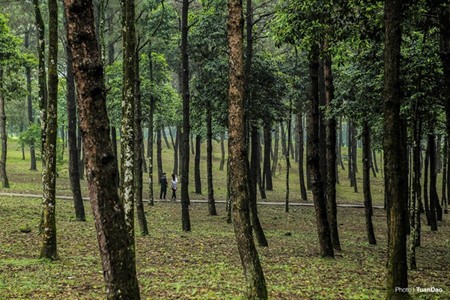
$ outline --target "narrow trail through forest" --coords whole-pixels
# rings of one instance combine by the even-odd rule
[[[43,196],[38,194],[5,193],[0,193],[0,197],[3,196],[19,197],[28,198],[40,198]],[[285,205],[285,201],[277,201],[279,202],[259,200],[257,204],[266,205]],[[345,208],[364,208],[364,204],[352,204],[338,203],[337,206]],[[314,206],[314,202],[290,202],[289,206]],[[63,200],[73,200],[72,196],[61,195],[57,195],[56,198]],[[163,203],[180,203],[179,200],[174,202],[169,200],[163,200],[155,199],[154,202]],[[191,199],[190,201],[193,203],[208,203],[208,200],[195,200]],[[383,206],[373,205],[373,209],[384,209]],[[216,203],[225,203],[225,200],[215,200]],[[89,201],[89,197],[83,197],[83,201]],[[143,202],[149,202],[149,199],[144,199]]]

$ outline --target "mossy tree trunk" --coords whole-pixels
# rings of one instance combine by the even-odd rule
[[[383,147],[384,151],[385,193],[387,208],[388,231],[387,294],[387,299],[397,299],[408,298],[409,294],[402,289],[408,288],[406,246],[406,231],[407,213],[404,208],[407,197],[404,192],[405,178],[406,174],[403,174],[403,158],[406,154],[401,144],[402,138],[402,121],[400,117],[400,108],[402,100],[400,77],[400,62],[402,7],[403,1],[397,0],[386,0],[384,13],[385,28],[384,63],[384,118],[385,116]]]
[[[229,88],[228,92],[229,102],[229,164],[230,186],[230,195],[232,203],[232,215],[238,249],[243,267],[246,280],[246,297],[249,299],[267,299],[268,296],[263,272],[255,245],[253,241],[249,209],[249,199],[247,191],[246,153],[245,132],[244,103],[244,78],[243,49],[243,24],[244,26],[242,1],[236,0],[228,0],[228,27],[229,67]]]
[[[107,299],[140,299],[132,241],[129,236],[125,219],[125,212],[120,200],[115,179],[118,171],[114,161],[114,156],[111,145],[109,122],[106,111],[104,77],[101,55],[95,37],[93,10],[91,0],[64,0],[68,18],[68,41],[73,53],[73,65],[77,88],[80,123],[85,149],[90,199],[93,212],[106,287]]]
[[[46,136],[44,156],[45,164],[43,170],[43,199],[42,204],[43,208],[42,235],[42,245],[40,257],[52,260],[57,259],[56,222],[55,210],[56,178],[56,163],[57,119],[58,87],[58,72],[57,68],[58,58],[58,5],[56,0],[48,0],[49,18],[49,32],[48,75],[48,96],[46,122]]]

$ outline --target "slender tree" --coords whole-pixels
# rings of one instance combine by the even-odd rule
[[[247,191],[246,158],[244,110],[244,75],[243,52],[243,12],[241,0],[228,0],[228,31],[229,65],[229,154],[230,196],[232,203],[232,215],[238,249],[243,267],[247,285],[246,288],[246,297],[249,299],[267,299],[268,296],[263,272],[255,245],[253,241],[249,209],[249,200]]]
[[[212,116],[211,103],[212,102],[208,101],[207,106],[206,120],[207,134],[207,174],[208,196],[208,211],[209,215],[213,216],[217,215],[216,207],[215,202],[214,196],[213,177],[213,165],[212,161],[213,157],[212,153],[213,151],[212,140]]]
[[[9,182],[6,170],[7,150],[7,140],[6,123],[5,102],[5,98],[3,94],[3,89],[4,73],[3,66],[0,65],[0,130],[1,146],[0,169],[0,178],[2,182],[2,186],[5,188],[9,188]]]
[[[80,125],[83,135],[83,142],[85,149],[90,198],[94,217],[108,299],[140,299],[132,242],[128,234],[124,208],[121,204],[115,179],[118,171],[114,161],[114,156],[111,145],[109,123],[106,110],[106,95],[102,62],[100,53],[95,36],[92,0],[65,0],[64,4],[67,12],[68,24],[68,41],[73,53],[73,66],[76,82],[80,120]]]
[[[195,140],[195,149],[194,170],[195,191],[196,194],[202,194],[202,189],[200,171],[201,150],[201,136],[197,134]]]
[[[31,126],[34,122],[32,102],[32,85],[31,66],[26,65],[25,69],[27,84],[27,109],[28,125]],[[34,141],[31,141],[30,146],[30,170],[37,170],[37,164],[36,159],[35,146]],[[30,38],[31,28],[28,28],[25,33],[24,42],[24,46],[27,50],[30,46]]]
[[[400,117],[400,108],[402,97],[400,79],[400,61],[402,8],[403,1],[397,0],[386,0],[384,13],[385,29],[384,62],[384,118],[385,116],[383,145],[384,153],[385,195],[387,203],[388,227],[387,298],[392,299],[408,298],[407,288],[408,286],[406,248],[406,230],[405,226],[407,215],[405,209],[406,194],[404,194],[405,176],[402,172],[402,160],[405,155],[401,144],[402,124]]]
[[[362,134],[363,144],[363,189],[364,199],[365,215],[367,235],[369,244],[375,245],[376,241],[372,219],[372,213],[373,215],[372,206],[372,199],[370,181],[370,177],[371,159],[370,161],[371,143],[370,128],[367,120],[365,120],[363,124],[363,130]]]
[[[298,124],[297,128],[298,132],[297,131],[298,139],[299,143],[298,144],[299,149],[298,150],[298,167],[300,188],[301,194],[301,198],[303,201],[307,201],[307,195],[305,182],[304,167],[304,136],[303,117],[303,113],[301,109],[299,108],[297,116],[297,120]]]
[[[48,0],[49,18],[49,32],[48,75],[48,99],[46,113],[46,136],[44,156],[45,164],[43,170],[43,201],[42,199],[43,212],[42,229],[43,227],[42,241],[42,245],[40,257],[52,260],[57,259],[56,224],[55,207],[56,185],[56,152],[57,130],[57,110],[58,88],[58,72],[57,68],[58,58],[58,4],[56,0]]]

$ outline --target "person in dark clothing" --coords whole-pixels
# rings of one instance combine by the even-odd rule
[[[166,175],[166,173],[163,173],[160,179],[161,190],[160,193],[160,199],[166,199],[166,195],[168,183]]]

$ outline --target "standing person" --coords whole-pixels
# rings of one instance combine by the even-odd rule
[[[171,200],[174,201],[176,201],[176,193],[178,180],[175,174],[172,174],[172,179],[171,183],[172,191],[172,196]]]
[[[160,199],[166,199],[166,195],[168,183],[166,175],[166,173],[163,173],[160,179],[161,190],[160,193]]]

